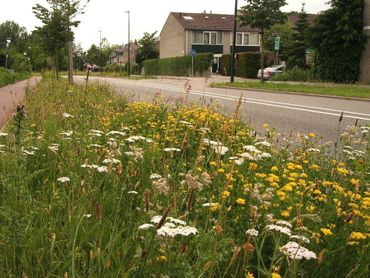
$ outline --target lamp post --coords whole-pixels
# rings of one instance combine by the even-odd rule
[[[8,49],[10,42],[11,44],[11,40],[12,39],[8,38],[6,40],[6,53],[5,66],[6,70],[8,67]]]
[[[233,39],[232,50],[230,70],[230,82],[232,83],[234,82],[235,68],[235,52],[236,40],[236,36],[237,14],[237,10],[238,2],[239,1],[235,0],[234,21],[233,28]]]
[[[127,66],[128,73],[128,77],[130,77],[130,12],[129,10],[124,12],[128,14],[128,59],[127,63],[128,67]]]

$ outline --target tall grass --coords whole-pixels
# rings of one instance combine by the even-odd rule
[[[237,109],[232,116],[219,115],[214,107],[184,106],[180,97],[172,106],[158,96],[152,103],[130,103],[104,86],[70,87],[64,82],[44,81],[26,95],[27,118],[20,109],[17,115],[17,124],[0,135],[0,272],[6,277],[187,277],[282,277],[306,276],[311,277],[367,277],[369,269],[369,160],[369,131],[367,127],[351,129],[340,138],[347,147],[334,158],[325,146],[317,146],[315,134],[303,135],[295,149],[276,149],[276,132],[266,127],[265,134],[257,136],[253,129],[237,119]],[[297,242],[300,247],[292,250],[285,246],[289,242]],[[311,259],[298,259],[297,252],[301,256],[311,255]]]

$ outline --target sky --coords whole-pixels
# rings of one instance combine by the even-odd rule
[[[128,39],[128,14],[124,12],[130,10],[130,36],[131,40],[139,39],[143,37],[144,32],[152,33],[158,30],[158,36],[170,12],[189,12],[200,13],[204,11],[215,13],[233,14],[234,10],[235,1],[231,0],[121,0],[90,0],[85,10],[84,14],[77,17],[81,22],[79,26],[75,31],[75,42],[80,43],[85,50],[93,44],[99,45],[100,39],[100,35],[108,40],[108,44],[120,44],[127,43]],[[30,32],[35,29],[35,26],[41,26],[41,22],[35,18],[31,8],[36,4],[40,4],[47,7],[47,2],[44,0],[0,0],[0,23],[8,20],[12,20],[24,27]],[[317,13],[328,8],[326,4],[327,0],[306,0],[305,10],[309,13]],[[286,11],[299,11],[303,1],[295,0],[287,0],[287,5],[281,10]],[[243,0],[238,0],[238,7],[244,6],[247,2]],[[86,0],[80,0],[84,4]]]

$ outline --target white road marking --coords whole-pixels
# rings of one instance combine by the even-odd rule
[[[242,102],[273,107],[293,110],[312,113],[320,114],[330,116],[340,117],[343,111],[343,118],[357,119],[359,120],[370,121],[370,114],[349,111],[345,111],[320,107],[310,106],[280,102],[271,101],[252,98],[248,98],[242,97]],[[241,97],[235,96],[227,95],[194,90],[191,90],[187,93],[190,95],[195,95],[225,100],[233,101],[237,101]],[[127,84],[142,87],[175,92],[186,94],[185,90],[180,90],[175,88],[165,87],[160,87],[155,83],[151,83],[154,85],[144,84],[140,84],[136,82],[127,82],[123,83],[121,82],[122,85]]]

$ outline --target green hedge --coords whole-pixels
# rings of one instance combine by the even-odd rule
[[[0,67],[0,87],[13,83],[17,81],[25,79],[29,77],[29,73],[27,72],[12,72],[2,67]]]
[[[184,56],[182,57],[177,57],[161,59],[154,59],[148,60],[143,63],[144,70],[146,75],[157,75],[180,76],[191,76],[192,58],[191,56]],[[208,71],[212,64],[213,54],[209,53],[204,53],[195,55],[194,60],[194,76],[203,76],[207,70]]]
[[[257,78],[257,73],[260,68],[260,53],[256,52],[244,52],[236,54],[236,70],[235,75],[239,77],[250,78]],[[230,75],[229,71],[230,67],[230,62],[231,54],[223,54],[220,60],[221,75]],[[272,65],[274,61],[274,53],[265,53],[264,58],[264,67]]]

